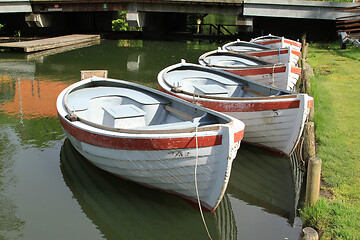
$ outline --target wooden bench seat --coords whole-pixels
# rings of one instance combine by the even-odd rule
[[[106,106],[103,107],[104,112],[103,125],[111,127],[120,128],[125,128],[125,129],[141,127],[145,126],[145,112],[134,105],[130,104],[126,105],[122,105]]]

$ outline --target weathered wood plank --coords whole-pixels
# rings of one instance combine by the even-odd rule
[[[91,78],[93,76],[107,78],[108,72],[107,70],[81,70],[80,73],[80,79],[83,80],[89,78]]]
[[[67,46],[72,45],[98,40],[100,39],[100,35],[94,35],[76,34],[72,34],[74,35],[69,35],[57,37],[28,41],[18,42],[0,43],[0,48],[19,48],[24,50],[24,52],[32,52],[50,49]]]
[[[27,54],[26,53],[25,59],[28,60],[39,59],[48,56],[73,50],[90,46],[98,44],[100,44],[100,40],[94,40],[96,41],[91,41],[67,46],[55,48],[47,50],[39,51]]]

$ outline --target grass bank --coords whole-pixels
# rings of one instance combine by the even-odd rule
[[[322,179],[321,196],[319,201],[315,206],[301,210],[301,216],[306,226],[311,226],[319,231],[323,239],[360,239],[360,132],[360,48],[350,47],[346,50],[341,50],[338,43],[331,44],[310,44],[307,62],[313,67],[315,75],[311,80],[311,93],[314,97],[315,115],[315,127],[317,146],[317,156],[322,159]]]

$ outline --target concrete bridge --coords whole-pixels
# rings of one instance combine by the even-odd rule
[[[268,20],[270,17],[275,23],[275,28],[283,25],[284,21],[304,27],[318,26],[319,27],[334,24],[336,18],[346,16],[346,13],[339,10],[345,7],[351,7],[359,4],[354,3],[336,2],[310,1],[278,0],[273,1],[265,0],[106,0],[102,1],[94,0],[75,0],[71,1],[67,0],[0,0],[0,24],[2,15],[10,16],[9,13],[21,13],[26,15],[26,20],[29,26],[48,27],[63,21],[61,27],[64,29],[72,25],[81,25],[83,30],[107,31],[111,31],[111,20],[116,18],[117,11],[125,10],[128,11],[127,20],[132,24],[156,31],[160,29],[169,28],[174,31],[182,31],[180,25],[186,25],[186,14],[191,13],[219,14],[234,15],[237,19],[236,24],[240,26],[246,26],[264,32],[264,29],[258,29],[260,27],[269,25]],[[308,25],[309,21],[317,23]]]

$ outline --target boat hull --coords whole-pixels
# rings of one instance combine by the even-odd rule
[[[265,46],[271,48],[286,48],[291,47],[295,50],[297,51],[301,51],[302,44],[300,42],[283,37],[268,35],[269,36],[264,36],[253,39],[249,42]]]
[[[237,75],[245,77],[249,79],[260,83],[277,87],[283,89],[292,91],[296,91],[296,85],[301,73],[301,69],[297,67],[290,65],[291,64],[283,65],[284,64],[278,65],[274,64],[274,65],[261,66],[257,67],[247,67],[235,69],[231,68],[217,68]]]
[[[294,94],[287,97],[278,97],[242,98],[229,98],[209,97],[205,98],[200,96],[192,96],[188,94],[174,91],[164,80],[164,76],[169,72],[186,65],[186,63],[170,66],[158,74],[158,81],[160,90],[191,102],[196,101],[196,103],[208,108],[221,112],[236,118],[240,119],[245,123],[246,127],[243,140],[250,143],[264,147],[285,156],[289,156],[294,150],[300,139],[306,119],[314,99],[306,94]],[[193,65],[189,64],[193,68],[206,68],[201,66],[197,67]],[[215,79],[214,76],[207,75],[207,78]],[[229,74],[229,78],[234,78],[232,74]],[[225,75],[223,72],[218,74]],[[195,76],[199,78],[199,74]]]
[[[199,57],[199,63],[202,65],[229,72],[241,76],[243,76],[249,79],[263,84],[275,86],[281,89],[295,91],[296,85],[297,82],[301,73],[301,69],[289,63],[271,63],[266,61],[260,60],[256,57],[247,55],[242,53],[232,52],[225,50],[218,50],[216,51],[211,51],[204,54]]]
[[[298,66],[298,61],[300,57],[301,52],[293,47],[291,46],[284,48],[277,48],[279,49],[270,48],[254,43],[237,40],[223,45],[222,48],[228,51],[238,52],[252,56],[273,63],[282,63],[286,64],[289,63],[294,66]]]
[[[255,51],[242,52],[245,54],[252,56],[257,57],[265,61],[266,61],[274,63],[285,63],[285,64],[289,63],[293,66],[297,66],[300,56],[300,51],[295,50],[291,48],[278,48],[280,49],[276,49]]]
[[[230,176],[232,162],[236,155],[244,130],[244,125],[236,121],[228,125],[223,125],[218,129],[206,131],[193,131],[177,133],[172,131],[166,133],[158,134],[138,131],[133,133],[100,129],[80,121],[70,121],[65,117],[68,113],[63,103],[64,95],[69,90],[65,89],[58,97],[57,106],[59,120],[66,135],[76,150],[97,167],[122,178],[136,182],[146,186],[159,189],[179,195],[184,198],[197,202],[197,193],[195,185],[195,178],[202,207],[209,211],[214,211],[220,202],[225,192]],[[197,169],[195,174],[195,165]]]
[[[140,187],[130,182],[120,180],[108,175],[92,166],[76,151],[68,140],[65,140],[60,152],[61,170],[65,182],[85,214],[101,232],[105,239],[144,239],[151,235],[151,239],[168,239],[170,235],[172,240],[183,239],[184,234],[188,236],[193,236],[197,239],[201,239],[206,236],[206,232],[198,230],[203,228],[203,222],[198,220],[198,212],[189,210],[188,206],[172,196],[166,196],[164,193]],[[205,215],[208,228],[213,232],[220,232],[220,235],[229,237],[228,239],[236,239],[237,234],[234,214],[228,197],[226,193],[223,199],[214,213]],[[182,219],[182,234],[176,234],[177,230],[174,226],[174,222],[178,222],[179,218]],[[139,225],[143,226],[139,232]]]

